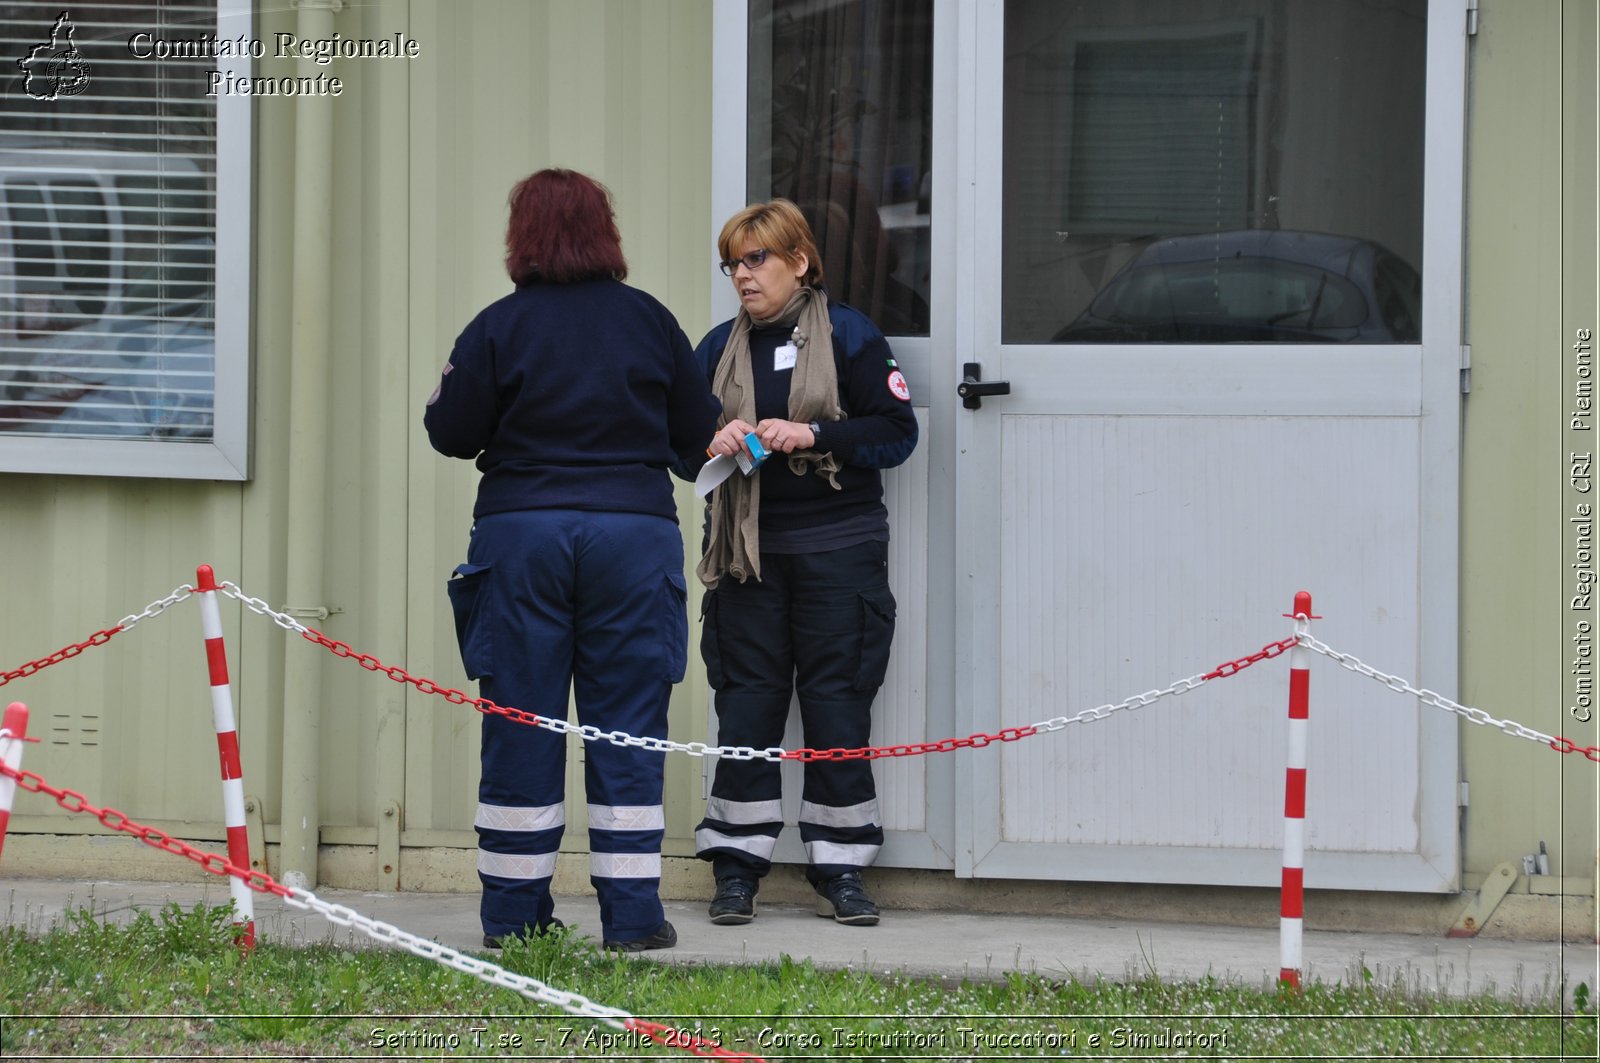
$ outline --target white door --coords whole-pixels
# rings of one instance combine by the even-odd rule
[[[942,402],[954,408],[956,718],[958,733],[991,732],[1071,715],[1198,674],[1287,635],[1293,594],[1311,591],[1323,641],[1442,693],[1455,690],[1462,98],[1465,18],[1463,0],[1290,4],[1236,0],[1128,4],[1115,0],[975,0],[940,6],[941,57],[954,67],[954,267],[941,290],[956,306]],[[1287,669],[1283,658],[1143,707],[977,752],[957,775],[956,873],[1011,878],[1276,885],[1281,863]],[[1308,887],[1446,891],[1458,887],[1456,744],[1454,719],[1318,659],[1312,665],[1306,880]],[[1011,389],[969,410],[955,392],[967,364]]]

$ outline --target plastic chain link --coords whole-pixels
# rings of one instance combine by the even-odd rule
[[[158,829],[135,822],[118,810],[93,806],[80,792],[54,787],[36,773],[16,770],[0,762],[0,774],[14,778],[21,789],[50,796],[67,812],[91,814],[110,829],[130,834],[149,845],[192,861],[211,874],[236,876],[251,890],[277,895],[296,908],[317,912],[335,925],[351,927],[382,943],[399,946],[407,951],[577,1016],[593,1019],[619,1030],[636,1030],[669,1047],[680,1048],[695,1055],[755,1060],[760,1058],[729,1052],[713,1043],[631,1016],[628,1012],[596,1003],[583,995],[561,990],[364,915],[349,908],[324,901],[310,891],[283,886],[267,874],[235,865],[222,855],[198,849]]]
[[[241,879],[252,890],[289,897],[289,889],[277,883],[264,873],[234,865],[221,855],[201,850],[158,829],[137,823],[118,810],[93,806],[80,792],[53,787],[37,773],[14,769],[0,761],[0,774],[13,778],[22,790],[52,796],[60,807],[73,814],[88,813],[110,829],[130,834],[150,846],[193,861],[206,871],[219,875],[233,875]]]
[[[250,596],[230,582],[222,582],[219,589],[251,610],[341,657],[352,660],[366,670],[384,674],[396,682],[411,685],[422,693],[438,695],[453,704],[470,705],[481,713],[501,715],[519,723],[542,727],[560,734],[574,734],[589,742],[603,741],[615,745],[659,752],[678,752],[698,757],[715,756],[733,760],[832,761],[892,758],[983,747],[999,742],[1009,742],[1061,729],[1070,724],[1100,720],[1119,710],[1146,706],[1165,696],[1184,693],[1211,679],[1231,676],[1255,663],[1279,656],[1295,645],[1294,637],[1271,643],[1256,653],[1225,663],[1207,673],[1181,680],[1165,688],[1138,694],[1117,703],[1092,708],[1069,717],[1059,717],[1041,723],[1005,728],[994,734],[978,733],[962,738],[879,747],[786,750],[781,747],[711,746],[699,741],[684,743],[662,738],[640,737],[621,731],[604,731],[592,725],[576,726],[567,721],[547,718],[443,686],[429,679],[410,675],[403,667],[387,665],[378,658],[357,651]]]
[[[1220,665],[1215,669],[1201,677],[1206,680],[1229,677],[1256,663],[1278,657],[1296,645],[1299,637],[1289,637],[1267,645],[1255,653]],[[1304,621],[1297,621],[1297,631]]]
[[[1461,716],[1475,724],[1494,727],[1508,735],[1538,742],[1562,753],[1582,753],[1588,760],[1600,763],[1600,746],[1581,747],[1567,738],[1551,736],[1516,722],[1498,719],[1483,710],[1462,705],[1430,690],[1418,688],[1400,678],[1380,671],[1364,663],[1353,655],[1336,651],[1313,636],[1303,632],[1297,637],[1308,649],[1327,657],[1345,668],[1376,680],[1396,692],[1415,696],[1425,703]]]
[[[77,656],[88,648],[105,645],[113,636],[130,629],[142,620],[159,615],[172,605],[182,601],[193,593],[193,588],[188,585],[182,585],[169,595],[154,602],[138,613],[125,617],[112,627],[96,632],[84,641],[67,646],[46,657],[25,664],[13,670],[0,673],[0,688],[17,679],[26,678],[46,668]]]

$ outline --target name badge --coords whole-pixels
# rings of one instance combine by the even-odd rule
[[[774,354],[774,371],[780,371],[793,369],[797,361],[798,349],[793,343],[782,345],[776,348]]]

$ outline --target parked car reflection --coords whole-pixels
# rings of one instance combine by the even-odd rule
[[[111,150],[80,150],[47,141],[24,143],[0,137],[0,433],[137,439],[211,439],[214,401],[214,238],[208,230],[215,200],[211,178],[189,159]]]
[[[1345,236],[1284,230],[1241,230],[1170,237],[1151,243],[1101,289],[1080,316],[1053,336],[1051,342],[1072,343],[1415,343],[1420,341],[1421,276],[1407,262],[1377,243]]]
[[[213,437],[214,339],[210,318],[192,318],[122,324],[114,333],[75,330],[58,333],[46,342],[29,342],[28,363],[0,375],[0,432],[128,439],[209,440]]]

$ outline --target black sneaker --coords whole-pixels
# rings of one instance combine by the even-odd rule
[[[819,896],[817,914],[821,917],[831,917],[838,923],[855,926],[871,926],[879,923],[880,911],[865,891],[860,875],[856,872],[847,872],[816,884],[815,889]]]
[[[485,934],[483,940],[483,947],[496,950],[503,949],[506,940],[516,941],[526,935],[515,933],[503,935],[493,935]],[[534,932],[538,936],[542,936],[564,928],[564,923],[558,918],[553,918],[548,922],[542,925]]]
[[[711,923],[719,925],[739,925],[751,922],[755,916],[755,897],[758,887],[758,881],[737,877],[718,878],[716,890],[708,909]]]
[[[664,921],[655,931],[643,938],[627,940],[603,940],[603,949],[627,952],[638,952],[650,950],[670,948],[676,945],[677,937],[674,927],[669,921]]]

